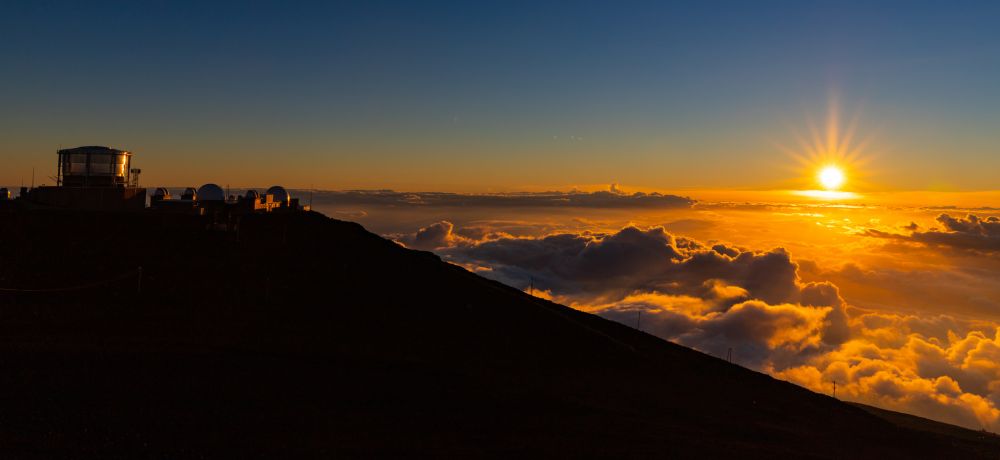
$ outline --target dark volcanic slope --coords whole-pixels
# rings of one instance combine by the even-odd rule
[[[258,456],[509,456],[521,454],[630,457],[995,458],[996,441],[904,429],[864,410],[672,344],[597,317],[534,298],[441,261],[432,254],[405,250],[354,225],[311,214],[259,216],[246,220],[239,234],[204,231],[196,220],[158,216],[59,214],[0,215],[0,288],[37,289],[83,285],[118,278],[108,284],[62,292],[0,292],[0,448],[4,457],[101,456],[143,457]],[[140,294],[135,269],[144,267]]]

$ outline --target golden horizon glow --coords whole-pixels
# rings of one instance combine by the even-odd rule
[[[791,192],[795,195],[816,199],[827,200],[849,200],[861,197],[858,194],[846,191],[828,190],[800,190]]]
[[[842,169],[834,165],[829,165],[821,169],[818,175],[818,179],[820,183],[826,190],[831,191],[838,190],[845,183],[846,179],[845,175]]]

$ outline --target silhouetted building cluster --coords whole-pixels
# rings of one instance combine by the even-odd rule
[[[133,153],[102,146],[86,146],[58,150],[56,186],[22,187],[16,200],[7,188],[0,189],[0,209],[63,209],[105,211],[139,211],[206,216],[212,224],[233,227],[241,215],[252,213],[284,212],[308,210],[308,206],[303,206],[283,187],[274,185],[262,194],[251,189],[242,196],[230,195],[219,185],[208,183],[196,189],[188,188],[176,199],[167,188],[157,188],[149,199],[147,208],[147,190],[139,186],[140,169],[131,168]]]
[[[196,189],[191,187],[185,189],[183,193],[176,197],[166,188],[157,188],[150,198],[150,208],[156,211],[178,213],[210,214],[214,213],[241,214],[263,212],[274,212],[302,210],[306,208],[300,205],[298,198],[292,198],[291,194],[282,186],[272,186],[263,194],[253,190],[248,190],[241,196],[227,194],[225,190],[217,184],[209,183]]]

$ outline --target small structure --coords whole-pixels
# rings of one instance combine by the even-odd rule
[[[132,170],[131,165],[131,152],[100,146],[86,146],[74,148],[58,150],[57,186],[74,187],[113,187],[118,188],[137,187],[139,170]]]
[[[154,191],[152,196],[150,197],[150,201],[153,202],[165,200],[171,200],[172,196],[169,190],[163,187],[159,187]]]
[[[214,203],[226,201],[226,194],[223,188],[216,184],[212,183],[208,183],[203,185],[196,190],[197,201],[208,203],[210,202]]]
[[[111,211],[122,211],[126,210],[139,211],[145,207],[146,197],[146,190],[137,186],[140,170],[131,168],[131,152],[100,146],[85,146],[76,148],[58,150],[56,186],[44,186],[21,190],[20,199],[34,207]]]
[[[251,212],[270,212],[281,209],[283,206],[288,207],[288,201],[280,201],[280,197],[276,196],[272,193],[275,187],[270,187],[263,196],[255,190],[248,190],[245,195],[240,201],[245,210]],[[277,187],[283,191],[283,188]]]
[[[281,203],[282,206],[290,206],[291,204],[292,198],[289,192],[285,188],[281,186],[276,185],[269,187],[265,194],[272,195],[275,202]]]

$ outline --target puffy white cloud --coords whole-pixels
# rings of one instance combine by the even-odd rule
[[[829,392],[835,381],[839,397],[912,413],[973,428],[1000,429],[1000,372],[997,364],[1000,348],[996,332],[989,336],[979,331],[971,331],[962,336],[949,331],[949,340],[945,342],[927,338],[909,329],[906,324],[912,319],[900,316],[884,317],[889,323],[873,330],[867,330],[860,324],[858,337],[827,353],[810,357],[804,364],[774,371],[775,375],[818,391]],[[888,334],[896,337],[888,342],[883,336]]]

